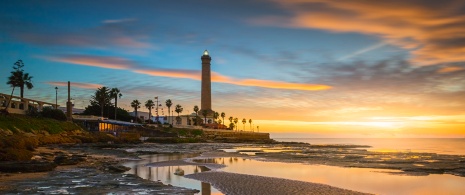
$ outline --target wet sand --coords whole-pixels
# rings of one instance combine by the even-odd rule
[[[187,175],[184,177],[198,180],[209,183],[217,189],[226,194],[231,195],[252,195],[265,194],[269,195],[278,194],[338,194],[351,195],[366,194],[359,192],[333,187],[328,185],[291,180],[269,177],[258,176],[232,173],[211,171],[212,172],[204,172],[195,174]]]

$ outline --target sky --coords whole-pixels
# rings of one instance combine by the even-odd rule
[[[194,105],[200,105],[200,86],[201,56],[206,48],[212,59],[212,110],[241,119],[252,119],[261,132],[270,132],[275,137],[358,137],[465,137],[465,2],[458,0],[431,1],[407,0],[373,1],[351,0],[265,0],[231,1],[224,0],[116,1],[16,1],[2,0],[0,8],[0,81],[0,93],[11,94],[11,87],[6,84],[14,63],[20,58],[25,64],[24,70],[33,76],[34,89],[25,91],[25,97],[50,102],[55,102],[55,89],[58,85],[58,104],[66,105],[66,82],[71,80],[73,101],[77,108],[83,108],[89,104],[90,97],[99,86],[118,87],[123,95],[117,105],[131,111],[130,102],[135,99],[144,102],[158,95],[162,105],[167,98],[184,107],[184,114],[192,113]],[[248,122],[244,130],[251,130]]]

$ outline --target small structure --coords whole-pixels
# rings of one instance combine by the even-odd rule
[[[81,125],[83,127],[90,131],[109,132],[119,132],[128,131],[132,129],[130,128],[136,127],[140,127],[143,125],[141,124],[134,123],[128,122],[115,120],[111,120],[101,117],[94,116],[90,115],[73,115],[72,117],[74,122]]]
[[[18,96],[10,96],[11,95],[0,93],[0,109],[5,109],[7,104],[11,97],[11,101],[8,110],[9,113],[22,114],[26,114],[29,109],[35,108],[39,111],[40,111],[45,107],[51,107],[55,108],[56,105],[54,103],[50,103],[42,101],[34,100],[35,99],[22,98]]]

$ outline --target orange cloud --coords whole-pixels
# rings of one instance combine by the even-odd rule
[[[200,80],[200,71],[188,70],[181,70],[161,69],[153,69],[151,70],[133,70],[133,72],[141,74],[144,74],[154,76],[168,77],[175,78],[183,78],[187,79]]]
[[[85,56],[67,56],[65,57],[47,57],[45,58],[51,61],[52,61],[68,63],[72,64],[88,66],[105,68],[114,69],[128,69],[132,67],[132,66],[129,61],[126,60],[122,58],[112,57],[107,57]]]
[[[458,71],[464,70],[465,68],[461,67],[451,66],[446,67],[442,68],[437,71],[439,73],[446,73]]]
[[[294,14],[289,17],[269,16],[252,20],[253,24],[276,25],[287,27],[321,29],[336,32],[354,32],[378,36],[388,43],[399,46],[405,49],[410,50],[413,55],[411,61],[421,65],[435,64],[439,63],[465,61],[465,55],[463,55],[465,48],[465,17],[457,9],[463,4],[459,1],[438,2],[440,1],[423,2],[394,0],[390,1],[351,1],[329,0],[274,0],[285,9],[289,10]]]
[[[96,89],[101,87],[104,85],[89,83],[84,83],[72,82],[70,83],[71,87],[74,87],[86,89]],[[54,86],[66,86],[69,84],[66,82],[45,82],[48,84]]]
[[[62,62],[80,65],[114,69],[125,69],[130,70],[135,73],[156,76],[197,80],[201,80],[201,72],[194,70],[184,70],[162,69],[146,69],[140,68],[128,60],[120,58],[112,57],[81,56],[68,56],[66,57],[50,57],[45,59],[53,61]],[[226,83],[235,85],[260,87],[278,89],[303,90],[326,90],[331,88],[331,86],[315,84],[297,83],[267,80],[249,79],[236,79],[213,72],[211,74],[211,81],[213,82]]]

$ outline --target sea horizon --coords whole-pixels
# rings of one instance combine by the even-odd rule
[[[302,142],[312,144],[330,144],[365,145],[372,146],[366,149],[371,151],[392,152],[421,152],[442,154],[459,155],[465,155],[465,138],[281,138],[273,137],[271,138],[277,141],[294,142]]]

